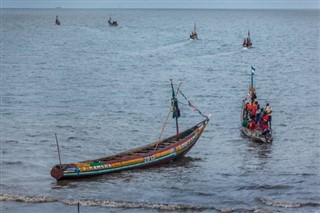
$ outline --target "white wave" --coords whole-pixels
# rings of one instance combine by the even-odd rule
[[[279,207],[288,208],[294,208],[306,206],[319,206],[320,204],[320,203],[316,202],[299,202],[281,201],[274,201],[268,200],[264,198],[260,198],[259,200],[263,203],[269,206]]]
[[[44,196],[36,196],[18,195],[0,194],[0,201],[10,201],[30,203],[42,203],[59,202],[63,203],[67,205],[76,205],[80,204],[82,206],[94,206],[108,208],[134,208],[151,209],[163,211],[198,211],[213,210],[226,213],[233,212],[243,211],[248,212],[271,213],[280,212],[275,210],[270,211],[270,210],[262,208],[241,209],[229,208],[221,208],[210,206],[196,206],[181,204],[167,204],[155,203],[141,202],[119,201],[105,200],[91,199],[63,199],[55,198]],[[263,203],[269,206],[279,207],[286,208],[295,208],[305,206],[310,206],[314,207],[320,205],[320,203],[310,202],[275,202],[262,198],[258,199]]]
[[[32,196],[16,195],[1,194],[0,197],[0,201],[15,201],[29,203],[37,203],[52,202],[56,202],[59,200],[57,199],[45,196],[36,197]]]
[[[12,201],[30,203],[34,203],[59,202],[63,203],[67,205],[78,205],[78,202],[82,206],[98,206],[102,207],[121,208],[136,208],[153,209],[169,211],[186,210],[193,210],[200,211],[208,209],[215,209],[214,207],[194,206],[183,205],[177,204],[161,204],[141,202],[116,201],[104,200],[96,200],[98,199],[90,200],[66,199],[60,199],[44,196],[38,196],[40,197],[32,196],[18,195],[0,194],[0,201]]]

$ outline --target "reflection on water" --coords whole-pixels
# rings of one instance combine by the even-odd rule
[[[249,153],[258,158],[262,158],[260,159],[266,158],[270,158],[272,157],[271,153],[272,149],[272,143],[264,143],[248,142],[247,145],[247,149]]]

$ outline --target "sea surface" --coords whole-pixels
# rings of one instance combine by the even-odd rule
[[[108,10],[49,9],[45,10],[21,9],[1,9],[1,177],[0,212],[12,213],[39,212],[76,212],[78,201],[82,212],[198,212],[320,212],[320,97],[319,44],[320,10],[128,10],[124,9]],[[81,180],[56,182],[50,175],[50,168],[59,163],[54,133],[58,136],[62,163],[78,162],[110,155],[153,142],[158,139],[170,106],[171,96],[170,78],[176,89],[181,82],[180,90],[204,114],[214,116],[199,141],[185,157],[175,162],[158,167],[139,170],[133,170]],[[250,141],[240,133],[240,118],[241,104],[250,83],[251,65],[255,68],[254,82],[259,102],[263,107],[268,100],[273,109],[273,123],[274,140],[272,144],[261,144]],[[186,100],[179,94],[181,113],[179,120],[180,129],[187,129],[204,118],[189,107]],[[163,138],[175,134],[175,119],[169,119]],[[246,49],[242,48],[242,41],[249,29],[254,48]],[[188,40],[195,22],[200,40]],[[118,21],[119,27],[109,27],[107,23],[109,17]],[[62,22],[60,26],[54,25],[56,14]]]

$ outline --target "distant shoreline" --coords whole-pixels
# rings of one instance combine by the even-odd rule
[[[266,11],[273,10],[279,10],[279,11],[283,10],[296,11],[296,10],[303,11],[307,10],[308,11],[320,11],[320,8],[66,8],[60,7],[52,8],[22,8],[9,7],[5,8],[0,8],[0,9],[7,10],[7,9],[28,10],[243,10],[257,10],[261,11],[268,10]]]

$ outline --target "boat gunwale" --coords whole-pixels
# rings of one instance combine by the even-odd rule
[[[155,154],[163,152],[178,146],[183,143],[190,139],[196,132],[201,126],[206,125],[210,118],[206,118],[206,119],[202,121],[190,128],[180,133],[180,135],[184,135],[183,139],[179,140],[180,141],[175,141],[176,135],[170,137],[162,140],[158,143],[158,146],[162,144],[167,142],[170,143],[166,146],[155,150],[150,150],[149,152],[143,153],[139,153],[139,151],[147,150],[151,148],[155,148],[157,144],[157,142],[155,142],[142,146],[135,148],[113,155],[100,158],[91,160],[87,160],[78,162],[74,162],[60,165],[58,164],[52,167],[53,169],[57,166],[61,166],[61,168],[68,167],[71,165],[79,164],[84,163],[88,163],[88,164],[96,162],[113,163],[117,163],[130,160],[147,157]],[[128,155],[131,154],[132,152],[132,155]]]

